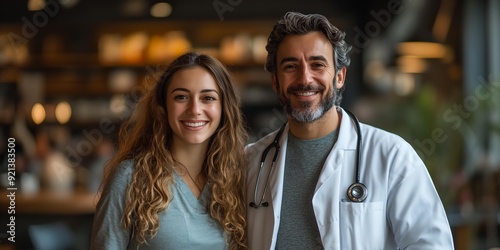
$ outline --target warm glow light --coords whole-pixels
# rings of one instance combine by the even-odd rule
[[[61,102],[57,104],[55,111],[55,115],[57,120],[60,124],[64,124],[68,122],[71,117],[72,112],[70,104],[66,102]]]
[[[172,11],[172,8],[170,4],[163,2],[161,3],[157,3],[152,6],[150,10],[150,14],[154,17],[161,18],[166,17],[170,15]]]
[[[118,115],[119,115],[126,111],[126,98],[123,96],[125,95],[114,95],[111,99],[110,106],[110,110],[114,113]]]
[[[267,52],[265,48],[267,43],[267,37],[262,35],[257,35],[259,36],[254,37],[252,43],[252,52],[255,63],[256,62],[263,64],[266,62],[267,56]]]
[[[414,91],[415,87],[415,83],[414,76],[409,74],[400,73],[396,75],[394,84],[394,89],[397,94],[403,96],[409,95],[410,94]]]
[[[437,14],[434,23],[433,30],[433,34],[440,42],[445,41],[448,35],[453,17],[453,15],[455,8],[456,4],[456,0],[442,0]]]
[[[367,80],[371,82],[376,81],[381,79],[385,76],[386,72],[385,66],[383,62],[379,60],[373,60],[368,63],[365,68],[365,72],[366,72],[365,76]]]
[[[439,43],[425,42],[404,42],[399,44],[397,49],[400,54],[406,56],[410,56],[422,58],[444,58],[448,55],[449,51],[445,45]]]
[[[420,73],[424,72],[427,68],[427,66],[426,62],[422,59],[417,57],[409,56],[402,56],[397,59],[397,65],[400,72],[407,73]]]
[[[44,9],[46,5],[46,1],[44,0],[29,0],[28,2],[28,6],[27,6],[29,11],[39,11]]]
[[[242,63],[248,60],[249,52],[251,52],[251,40],[249,36],[245,34],[237,34],[239,35],[226,37],[222,39],[220,46],[220,56],[223,61],[230,64],[235,64]]]
[[[31,113],[32,118],[34,123],[38,125],[42,123],[45,120],[46,114],[45,110],[42,104],[38,103],[36,103],[33,107]]]

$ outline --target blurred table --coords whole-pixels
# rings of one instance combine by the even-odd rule
[[[98,198],[95,193],[91,193],[84,191],[63,192],[59,191],[42,190],[34,193],[24,193],[19,191],[15,191],[15,208],[16,214],[46,214],[69,215],[92,214],[95,212],[95,205],[98,200]],[[6,195],[9,195],[11,191],[5,190],[0,191],[0,207],[9,208],[10,198]]]

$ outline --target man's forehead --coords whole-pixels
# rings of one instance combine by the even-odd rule
[[[295,34],[286,35],[278,48],[277,55],[278,63],[284,58],[304,58],[307,60],[316,60],[321,59],[321,57],[325,58],[329,61],[333,60],[333,46],[323,33],[317,31],[299,35]]]

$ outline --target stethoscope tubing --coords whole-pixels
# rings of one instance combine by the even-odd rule
[[[261,162],[254,191],[254,201],[250,203],[250,207],[258,208],[262,206],[267,207],[269,202],[263,202],[268,186],[270,177],[275,165],[276,160],[278,156],[280,149],[279,139],[280,139],[285,127],[287,123],[285,122],[281,127],[275,137],[273,142],[262,152]],[[269,151],[274,148],[276,150],[272,159],[271,167],[268,174],[262,195],[261,200],[260,198],[259,204],[256,204],[257,198],[258,188],[260,181],[262,170],[264,166],[265,160]]]
[[[264,202],[265,194],[267,190],[269,183],[270,177],[273,171],[280,148],[279,140],[281,137],[285,127],[287,123],[285,122],[281,127],[275,137],[273,142],[269,145],[266,148],[262,153],[261,162],[254,191],[254,198],[252,202],[248,205],[256,209],[260,207],[266,207],[270,204],[268,202]],[[350,200],[354,202],[363,202],[366,198],[368,193],[366,187],[360,180],[360,169],[361,155],[360,151],[362,142],[362,135],[359,121],[355,115],[348,110],[344,109],[346,112],[354,122],[357,134],[356,155],[356,164],[355,182],[349,187],[347,191],[347,195]],[[258,188],[260,182],[262,171],[264,167],[266,158],[270,150],[274,148],[275,152],[271,163],[271,167],[268,174],[262,195],[258,204],[257,205],[257,200]]]

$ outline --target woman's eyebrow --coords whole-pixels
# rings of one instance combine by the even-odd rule
[[[171,93],[172,93],[176,91],[182,91],[190,93],[191,91],[189,89],[183,88],[176,88],[171,91]],[[201,93],[214,92],[218,94],[219,94],[217,90],[213,89],[204,89],[199,92]]]
[[[171,93],[174,93],[172,92],[178,91],[191,92],[191,91],[185,88],[176,88],[172,90]]]
[[[201,93],[214,92],[217,94],[219,94],[217,90],[213,89],[203,89],[201,92]]]

